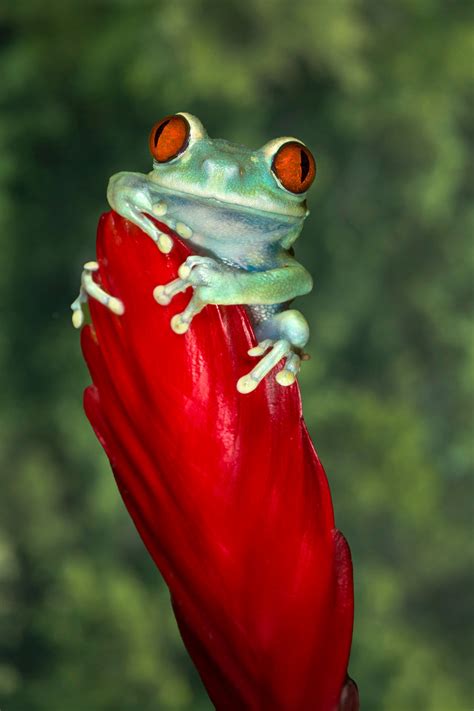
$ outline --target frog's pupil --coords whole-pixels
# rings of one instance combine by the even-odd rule
[[[300,152],[301,178],[301,183],[305,183],[304,182],[310,170],[310,162],[306,151],[302,150]]]
[[[160,137],[163,131],[170,121],[170,119],[169,119],[165,121],[157,128],[157,129],[155,133],[154,139],[154,143],[155,149],[157,145]]]

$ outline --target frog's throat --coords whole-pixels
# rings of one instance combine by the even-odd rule
[[[250,204],[246,204],[240,201],[224,200],[211,193],[201,192],[192,192],[165,186],[156,180],[156,178],[149,176],[152,183],[158,187],[163,193],[172,196],[176,195],[191,198],[218,207],[248,212],[250,214],[255,214],[277,219],[284,217],[296,222],[305,219],[309,212],[305,201],[294,204],[294,212],[275,209],[271,209],[267,210],[255,207]]]

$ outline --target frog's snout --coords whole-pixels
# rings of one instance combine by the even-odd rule
[[[202,164],[203,171],[209,181],[211,181],[216,178],[227,180],[227,181],[240,178],[244,176],[245,172],[244,166],[235,159],[233,158],[211,158],[209,157],[204,160]]]

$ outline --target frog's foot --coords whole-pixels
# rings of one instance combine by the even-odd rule
[[[178,278],[164,285],[159,285],[152,291],[155,299],[160,305],[167,306],[176,295],[190,287],[194,289],[193,295],[185,310],[181,313],[174,316],[171,321],[171,328],[175,333],[182,334],[187,331],[194,316],[202,310],[210,301],[202,297],[201,288],[209,285],[210,280],[215,273],[221,273],[222,269],[215,259],[196,255],[192,255],[181,265],[178,271]]]
[[[85,263],[81,278],[81,285],[79,294],[75,301],[71,304],[72,316],[72,322],[75,328],[80,328],[83,324],[85,319],[84,310],[84,305],[88,300],[89,297],[98,301],[116,315],[122,315],[125,310],[123,302],[104,291],[93,279],[93,275],[99,268],[98,262],[93,261]]]
[[[178,334],[183,334],[187,332],[194,316],[200,312],[206,304],[194,293],[188,304],[182,313],[176,314],[171,320],[171,327],[174,332]],[[166,307],[177,294],[182,292],[191,286],[190,282],[186,279],[178,278],[166,284],[156,286],[153,292],[153,295],[157,303]]]
[[[254,369],[238,381],[237,388],[242,393],[251,392],[278,362],[281,358],[285,358],[285,365],[276,375],[276,381],[283,386],[289,386],[293,384],[300,369],[301,362],[309,357],[303,350],[309,338],[309,326],[301,313],[292,309],[286,309],[259,323],[255,329],[258,345],[248,351],[250,356],[264,356]]]
[[[271,349],[249,373],[239,379],[237,383],[237,388],[239,392],[245,394],[253,391],[265,377],[277,364],[283,357],[288,356],[284,370],[286,370],[289,362],[293,355],[300,359],[293,351],[290,342],[285,339],[274,340],[266,339],[253,348],[249,352],[250,355],[260,355]],[[296,372],[291,380],[290,376],[286,376],[281,379],[276,378],[281,385],[290,385],[294,381]],[[292,382],[285,382],[290,379]],[[291,367],[294,368],[294,363]]]
[[[168,254],[171,250],[173,246],[172,238],[167,234],[160,231],[153,222],[152,220],[135,208],[130,205],[128,211],[121,213],[141,228],[145,233],[149,235],[163,254]]]
[[[282,386],[288,386],[294,383],[301,366],[301,361],[305,359],[303,356],[291,350],[286,358],[285,365],[283,369],[277,373],[275,380]],[[248,353],[251,356],[258,356],[262,355],[275,344],[272,339],[265,339],[249,350]]]
[[[178,334],[184,334],[188,329],[194,316],[202,310],[206,304],[194,294],[183,312],[174,316],[171,320],[171,327],[174,332]],[[159,304],[164,306],[169,304],[174,296],[190,287],[190,283],[184,279],[178,278],[165,285],[159,285],[154,289],[153,294],[155,299]]]

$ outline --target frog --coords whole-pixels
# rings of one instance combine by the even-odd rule
[[[294,299],[310,292],[313,286],[311,274],[295,259],[293,246],[309,213],[305,197],[316,176],[316,163],[313,154],[301,140],[288,136],[272,139],[256,151],[223,139],[210,138],[201,121],[190,113],[178,112],[155,122],[149,137],[149,147],[154,162],[150,173],[120,172],[111,177],[107,191],[108,203],[113,210],[136,225],[153,240],[160,252],[167,255],[173,248],[175,235],[188,244],[192,253],[180,266],[176,278],[165,284],[157,284],[152,294],[159,306],[167,306],[177,294],[192,288],[192,296],[183,311],[171,317],[170,327],[177,334],[185,334],[192,325],[192,319],[209,304],[221,306],[240,305],[246,308],[258,344],[248,350],[249,355],[259,359],[250,371],[239,378],[235,386],[242,395],[252,392],[271,372],[280,361],[285,361],[274,377],[279,385],[286,387],[295,383],[302,361],[309,357],[304,350],[309,338],[309,326],[303,314],[291,306]],[[97,300],[119,317],[125,312],[125,306],[118,298],[105,292],[93,279],[99,265],[95,261],[84,264],[79,295],[71,306],[74,326],[79,327],[84,323],[84,305],[88,298]],[[161,231],[153,218],[168,228],[171,234]]]

